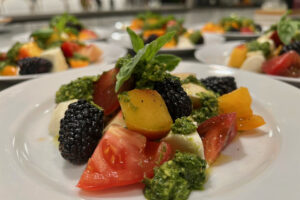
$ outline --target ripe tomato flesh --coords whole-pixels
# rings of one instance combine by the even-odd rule
[[[163,142],[159,143],[151,142],[147,142],[146,137],[137,133],[116,125],[111,125],[99,143],[92,156],[89,160],[86,168],[81,177],[77,186],[84,190],[101,190],[114,187],[128,185],[140,182],[144,179],[145,176],[150,177],[154,175],[153,168],[170,159],[171,148],[168,144]]]
[[[78,51],[79,51],[80,47],[79,44],[78,44],[74,42],[71,42],[68,41],[64,42],[61,46],[61,48],[65,56],[66,57],[68,58],[73,57],[74,53]]]
[[[263,72],[267,73],[265,74],[276,75],[288,75],[286,72],[290,70],[289,68],[293,68],[300,69],[300,57],[298,53],[294,51],[288,51],[288,52],[283,54],[283,55],[275,57],[263,63],[262,68]]]
[[[201,137],[203,143],[204,149],[205,158],[208,163],[211,164],[216,160],[223,149],[233,140],[237,133],[236,120],[236,114],[234,113],[231,113],[227,114],[222,114],[215,117],[213,117],[200,124],[197,130],[199,134]]]
[[[104,115],[109,115],[119,109],[120,105],[118,99],[118,94],[124,91],[126,91],[130,89],[133,83],[131,78],[123,84],[118,93],[115,92],[116,78],[117,73],[118,75],[119,69],[120,68],[114,68],[104,73],[103,73],[100,77],[98,81],[94,84],[94,88],[93,101],[98,105],[104,109]]]
[[[98,81],[94,84],[94,90],[93,99],[95,103],[104,109],[104,115],[108,115],[112,113],[118,109],[120,105],[118,100],[117,93],[115,93],[116,76],[119,72],[119,68],[115,68],[103,73],[100,77]]]

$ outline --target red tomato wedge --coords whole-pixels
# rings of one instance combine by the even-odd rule
[[[144,179],[145,176],[151,178],[154,174],[153,169],[171,158],[171,146],[164,142],[157,143],[153,142],[147,142],[146,137],[122,127],[113,125],[108,129],[98,145],[89,161],[87,166],[81,177],[77,186],[84,190],[101,190],[109,188],[128,185],[140,182]]]
[[[119,71],[119,68],[114,68],[104,73],[100,76],[100,77],[98,81],[94,84],[94,88],[93,101],[104,109],[104,115],[108,115],[112,113],[118,109],[120,105],[118,100],[117,93],[115,93],[116,76]]]
[[[252,31],[249,27],[242,27],[240,30],[241,33],[253,33],[253,29]]]
[[[273,31],[273,32],[270,37],[270,40],[271,38],[274,42],[276,47],[278,47],[278,46],[283,44],[280,39],[277,31]]]
[[[208,163],[211,164],[216,160],[223,149],[233,140],[237,133],[236,120],[236,114],[234,113],[231,113],[227,114],[222,114],[215,117],[213,117],[200,124],[197,130],[199,134],[201,137],[203,143],[204,149],[205,158]]]
[[[103,73],[100,77],[98,81],[94,84],[94,88],[93,101],[98,105],[104,109],[104,115],[109,115],[119,109],[120,105],[118,99],[118,94],[131,88],[133,82],[130,79],[123,84],[118,93],[115,92],[116,78],[117,73],[118,75],[119,69],[120,68],[115,68]]]
[[[299,54],[295,51],[290,51],[288,52],[283,54],[283,55],[275,57],[263,63],[262,68],[263,72],[267,73],[265,74],[276,75],[282,75],[286,73],[290,68],[293,68],[300,69],[300,58]]]
[[[71,42],[67,41],[63,43],[62,42],[61,48],[65,56],[65,57],[69,58],[72,57],[75,52],[79,51],[80,47],[80,45],[74,42]]]

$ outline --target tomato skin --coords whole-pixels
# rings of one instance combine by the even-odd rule
[[[227,114],[222,114],[215,117],[213,117],[200,124],[197,130],[199,134],[201,137],[204,147],[204,152],[206,161],[210,164],[211,164],[216,160],[223,149],[233,140],[237,133],[236,118],[236,114],[234,113],[231,113]]]
[[[64,42],[61,46],[61,48],[65,56],[66,57],[68,58],[73,57],[74,53],[78,51],[79,51],[80,47],[80,45],[74,42],[71,42],[68,41]]]
[[[82,189],[91,191],[96,190],[101,190],[109,188],[128,185],[141,182],[145,176],[150,177],[154,175],[153,168],[170,159],[170,154],[171,150],[170,145],[163,143],[148,142],[144,136],[119,126],[112,125],[103,136],[89,161],[87,166],[76,186]],[[115,157],[119,157],[116,160]]]
[[[267,74],[272,75],[283,75],[290,67],[299,68],[300,68],[300,57],[298,53],[294,51],[290,51],[286,53],[283,53],[285,54],[273,58],[263,63],[262,67],[262,71]]]
[[[117,73],[118,75],[119,69],[120,68],[114,68],[104,73],[100,76],[100,77],[98,81],[94,84],[94,88],[93,101],[98,105],[104,109],[104,115],[109,115],[113,113],[117,110],[119,109],[120,105],[118,99],[118,94],[124,91],[130,90],[132,87],[133,83],[134,82],[130,79],[123,84],[118,93],[115,92],[116,78]]]
[[[241,33],[253,33],[253,31],[248,27],[242,27],[240,30]]]
[[[115,93],[116,76],[119,72],[119,68],[114,68],[104,73],[100,76],[100,77],[98,81],[94,84],[94,88],[93,101],[98,105],[104,109],[104,115],[108,115],[112,113],[117,110],[120,106],[117,95],[119,94]]]
[[[278,46],[283,44],[280,39],[277,31],[273,31],[272,36],[271,34],[270,39],[272,39],[275,44],[276,47],[278,47]]]

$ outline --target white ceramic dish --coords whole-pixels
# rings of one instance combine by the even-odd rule
[[[129,37],[127,33],[114,32],[111,36],[111,41],[119,44],[125,48],[130,49],[132,49],[132,45]],[[163,48],[159,51],[162,53],[181,53],[193,51],[202,46],[204,45],[195,45],[189,46],[181,45],[183,46],[178,46],[174,48]],[[204,39],[204,43],[207,44],[223,43],[224,41],[223,37],[216,35],[209,34],[205,34],[204,36],[203,34]]]
[[[228,42],[221,44],[204,45],[196,50],[194,54],[196,59],[201,62],[207,64],[214,64],[226,66],[230,55],[233,48],[240,44],[245,43],[242,41],[231,41],[233,42]],[[279,76],[272,76],[264,74],[266,76],[268,76],[272,78],[290,83],[298,87],[300,87],[300,78],[294,78]]]
[[[102,66],[114,62],[119,58],[123,56],[127,53],[127,50],[119,46],[115,45],[111,43],[103,42],[90,42],[93,44],[97,45],[103,52],[103,53],[99,62],[91,64],[90,67],[97,66]],[[0,82],[3,81],[21,81],[39,77],[51,74],[52,73],[46,73],[42,74],[30,75],[8,76],[0,76]],[[2,48],[1,51],[5,51],[10,48],[6,47],[8,48]],[[72,71],[76,70],[78,69],[69,69]]]
[[[94,40],[104,40],[108,39],[113,31],[111,28],[104,28],[96,27],[92,27],[89,29],[93,31],[97,34],[98,38]],[[30,39],[31,32],[23,32],[25,33],[16,34],[12,36],[11,40],[14,42],[28,42]]]
[[[280,200],[285,199],[300,199],[299,181],[300,177],[300,160],[297,152],[300,152],[299,140],[300,141],[299,127],[300,109],[299,105],[300,97],[300,91],[290,85],[256,74],[226,68],[218,66],[208,66],[198,63],[182,62],[175,72],[193,72],[197,74],[198,78],[213,75],[230,75],[236,77],[237,85],[248,87],[253,98],[253,110],[264,117],[267,124],[259,129],[241,134],[226,149],[223,153],[227,159],[220,160],[212,169],[204,191],[195,191],[190,195],[189,200],[203,199],[212,200],[232,200],[241,199],[245,200],[262,199]],[[0,93],[0,105],[1,109],[0,122],[1,131],[0,150],[0,195],[7,200],[52,200],[56,199],[71,200],[87,200],[102,199],[111,200],[115,199],[134,200],[144,199],[141,185],[118,188],[100,192],[89,193],[80,191],[75,186],[85,166],[74,166],[63,160],[52,138],[48,133],[48,129],[51,113],[55,105],[54,100],[55,93],[61,85],[81,76],[98,74],[103,70],[108,70],[111,66],[87,68],[59,73],[38,79],[28,81],[5,90]]]

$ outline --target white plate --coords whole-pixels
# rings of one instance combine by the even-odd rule
[[[127,50],[121,47],[111,43],[103,42],[91,42],[89,43],[94,44],[98,46],[103,52],[102,56],[101,54],[101,59],[99,62],[89,65],[89,67],[97,66],[101,66],[115,62],[117,59],[127,54]],[[46,73],[42,74],[30,75],[8,76],[0,76],[0,82],[3,81],[21,81],[39,77],[51,74],[52,73]],[[4,47],[6,48],[2,48],[1,51],[7,51],[8,47]],[[71,70],[78,70],[76,69],[68,69]]]
[[[94,40],[104,40],[108,39],[113,31],[111,28],[104,28],[96,27],[92,27],[89,29],[93,31],[97,34],[98,38]],[[12,36],[11,40],[14,42],[22,42],[20,43],[28,42],[30,39],[31,32],[23,32],[25,33],[16,34]],[[93,41],[92,39],[91,41]]]
[[[176,72],[195,72],[200,79],[212,75],[230,75],[236,77],[237,85],[248,87],[253,98],[253,107],[255,112],[263,116],[268,124],[254,131],[243,133],[227,147],[223,153],[227,157],[222,164],[217,165],[212,168],[208,181],[205,186],[205,190],[193,192],[189,198],[191,200],[201,199],[214,200],[240,200],[267,199],[277,200],[288,199],[293,200],[300,199],[299,181],[300,177],[300,158],[298,154],[300,147],[299,143],[300,139],[299,128],[300,109],[299,105],[300,97],[300,91],[289,85],[261,75],[215,66],[210,67],[197,63],[182,62]],[[87,68],[60,73],[22,83],[0,93],[0,106],[1,110],[0,121],[1,132],[0,147],[0,195],[6,200],[55,200],[83,200],[105,199],[110,200],[116,199],[133,200],[144,199],[141,186],[132,186],[92,193],[82,192],[75,186],[85,166],[74,166],[63,160],[47,129],[52,111],[55,105],[54,100],[55,93],[60,86],[80,76],[98,74],[103,70],[107,70],[109,66]]]
[[[111,36],[111,41],[119,44],[125,48],[130,49],[132,49],[132,45],[130,39],[130,38],[127,33],[121,32],[123,33],[118,32],[114,32]],[[186,52],[193,51],[202,46],[204,45],[194,45],[192,46],[184,46],[172,48],[163,48],[159,51],[162,53],[182,53]],[[203,35],[204,39],[204,43],[207,44],[223,43],[224,41],[223,37],[213,34],[205,34]]]
[[[233,42],[228,42],[221,44],[219,44],[205,45],[199,48],[194,54],[196,59],[206,64],[214,64],[226,66],[230,55],[233,48],[240,44],[245,43],[242,41],[231,41]],[[263,74],[266,76],[272,77],[272,78],[290,83],[298,87],[300,87],[300,78],[294,78],[279,76],[274,76]]]

